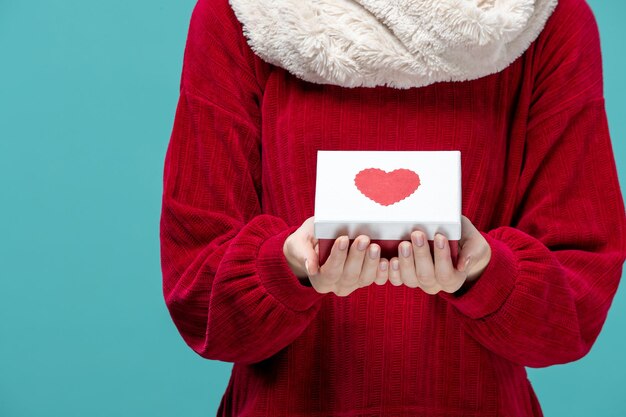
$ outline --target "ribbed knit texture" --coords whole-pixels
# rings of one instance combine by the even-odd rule
[[[225,416],[423,416],[433,417],[540,416],[541,412],[523,366],[541,367],[576,360],[587,353],[598,336],[619,282],[626,253],[625,215],[604,108],[600,46],[596,21],[584,0],[562,0],[539,38],[522,57],[500,73],[469,82],[444,83],[404,90],[388,88],[348,88],[307,83],[257,58],[249,48],[227,0],[200,0],[193,12],[185,53],[180,98],[166,156],[160,232],[164,298],[176,326],[189,347],[205,358],[234,362],[233,374],[218,413]],[[462,211],[478,228],[492,248],[491,262],[480,278],[463,295],[428,295],[417,288],[372,285],[344,297],[318,294],[312,287],[304,286],[290,270],[282,252],[283,240],[314,212],[316,150],[460,150],[462,154]]]

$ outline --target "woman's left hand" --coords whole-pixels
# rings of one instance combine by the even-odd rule
[[[401,242],[398,249],[398,256],[390,259],[389,280],[393,285],[398,286],[404,284],[412,288],[418,287],[429,294],[435,294],[441,291],[452,293],[460,289],[463,284],[478,279],[489,263],[491,256],[491,248],[485,239],[467,217],[462,216],[462,231],[461,238],[458,243],[459,247],[458,259],[456,268],[452,263],[448,240],[441,234],[436,234],[434,241],[434,254],[432,254],[424,233],[420,231],[414,231],[411,235],[411,242]]]

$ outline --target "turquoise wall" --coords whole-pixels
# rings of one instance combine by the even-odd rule
[[[22,1],[4,0],[0,2],[0,329],[0,416],[107,417],[116,416],[214,416],[230,371],[230,364],[201,359],[186,346],[173,326],[162,299],[158,234],[163,159],[175,111],[186,30],[195,0]],[[622,284],[603,331],[591,353],[576,363],[529,372],[548,417],[625,416],[626,410],[624,379],[626,372],[626,294]],[[626,175],[626,83],[623,76],[626,2],[591,0],[601,30],[605,67],[606,98],[613,141],[622,184]]]

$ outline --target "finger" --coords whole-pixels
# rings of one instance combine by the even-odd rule
[[[388,281],[388,277],[389,263],[386,259],[381,259],[378,266],[376,276],[375,283],[378,285],[383,285]]]
[[[457,271],[454,267],[450,255],[450,251],[448,239],[443,234],[436,234],[435,239],[434,251],[435,271],[435,276],[437,281],[443,290],[450,293],[459,289],[465,280],[465,273]]]
[[[415,265],[413,257],[413,251],[411,243],[406,241],[400,243],[398,250],[399,268],[401,281],[407,286],[411,288],[415,288],[418,287],[418,280],[416,274]]]
[[[349,250],[348,255],[344,264],[340,285],[343,286],[350,287],[357,286],[361,271],[363,267],[366,250],[369,245],[370,241],[369,237],[360,234],[354,241]]]
[[[427,237],[423,231],[414,231],[411,235],[412,246],[413,250],[413,257],[418,284],[420,288],[429,294],[435,294],[440,290],[439,285],[435,279],[435,275],[433,259],[428,242]]]
[[[334,284],[340,278],[348,252],[349,238],[346,236],[340,236],[335,241],[326,262],[320,268],[321,273],[324,277],[324,284]]]
[[[390,263],[389,274],[389,281],[392,285],[397,286],[402,285],[402,281],[400,276],[399,265],[399,261],[397,257],[395,257],[390,260],[389,265]]]
[[[368,286],[372,284],[376,278],[378,265],[380,260],[380,246],[376,244],[370,244],[366,252],[366,256],[364,257],[363,266],[359,278],[358,286],[363,287]]]

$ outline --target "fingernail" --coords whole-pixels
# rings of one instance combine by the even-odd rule
[[[307,275],[310,275],[310,273],[308,265],[308,259],[305,258],[304,264],[305,266],[305,268]]]
[[[442,235],[438,234],[436,237],[436,242],[437,246],[439,249],[443,249],[445,244],[445,237]]]
[[[359,241],[357,245],[358,250],[362,251],[366,249],[369,243],[370,242],[366,239],[363,239]]]
[[[381,262],[379,266],[380,270],[382,271],[386,271],[388,267],[388,266],[387,262]]]
[[[424,237],[422,233],[417,233],[412,236],[413,238],[413,242],[416,246],[421,247],[424,245]]]
[[[346,250],[348,246],[348,240],[349,239],[341,237],[339,243],[339,249],[342,250]]]
[[[399,270],[399,262],[396,260],[392,261],[391,260],[391,265],[393,270]]]
[[[369,255],[370,258],[372,259],[376,259],[378,255],[378,246],[370,246]]]
[[[406,244],[402,243],[404,244],[401,244],[400,249],[402,256],[405,257],[405,258],[410,256],[410,245]]]

